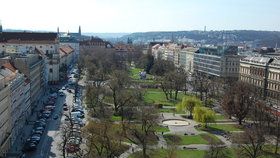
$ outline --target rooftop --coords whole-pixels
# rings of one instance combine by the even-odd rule
[[[11,42],[22,41],[28,42],[33,41],[43,41],[56,42],[56,41],[58,38],[57,33],[47,33],[29,32],[0,32],[0,42],[4,43],[9,42],[7,43]]]

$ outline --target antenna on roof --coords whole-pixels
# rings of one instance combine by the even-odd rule
[[[2,32],[3,31],[1,19],[0,21],[0,32]]]

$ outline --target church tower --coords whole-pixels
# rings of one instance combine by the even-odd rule
[[[81,37],[81,26],[79,26],[79,28],[78,32]]]

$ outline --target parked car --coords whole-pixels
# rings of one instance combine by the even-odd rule
[[[26,142],[24,145],[24,146],[23,150],[26,151],[33,151],[37,149],[37,144],[36,144],[33,142]]]
[[[37,134],[42,135],[43,133],[43,131],[41,130],[33,130],[32,132],[32,136],[33,134]]]
[[[34,128],[41,127],[45,128],[46,124],[47,123],[39,122],[34,124]]]
[[[57,115],[54,115],[53,119],[56,120],[60,117],[56,114]]]
[[[66,111],[69,109],[67,107],[63,107],[63,110]]]

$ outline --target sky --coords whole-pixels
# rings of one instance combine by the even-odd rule
[[[203,30],[205,25],[207,30],[238,30],[242,29],[251,30],[263,30],[280,31],[280,0],[0,0],[0,19],[4,29],[12,29],[56,31],[58,26],[61,31],[77,32],[80,24],[83,32],[108,33],[119,32],[128,32],[167,31],[198,30]]]

